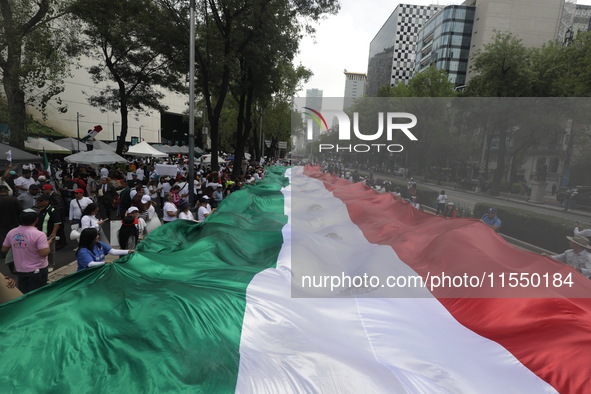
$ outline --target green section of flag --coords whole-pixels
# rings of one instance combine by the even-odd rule
[[[162,226],[152,233],[139,245],[137,253],[123,258],[118,263],[85,270],[70,276],[0,307],[0,334],[2,338],[0,373],[0,384],[6,392],[117,392],[121,393],[162,392],[218,393],[234,391],[238,372],[240,338],[246,302],[245,295],[248,284],[257,273],[274,266],[283,242],[281,230],[288,220],[283,211],[284,199],[280,189],[288,184],[283,167],[267,170],[267,177],[255,185],[233,194],[202,224],[181,220]]]

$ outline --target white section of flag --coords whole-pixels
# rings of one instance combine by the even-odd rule
[[[303,175],[300,168],[286,174],[296,186],[284,188],[285,208],[289,221],[283,230],[284,241],[276,269],[268,269],[256,275],[247,289],[247,302],[240,347],[240,365],[236,391],[252,393],[294,393],[311,392],[334,393],[526,393],[554,393],[554,389],[521,364],[514,356],[497,343],[480,336],[458,323],[436,298],[291,298],[291,259],[292,235],[297,233],[298,242],[306,240],[306,245],[319,267],[330,261],[347,261],[350,257],[350,246],[360,251],[368,258],[345,265],[349,268],[372,261],[386,261],[396,265],[400,272],[414,272],[402,262],[390,247],[370,244],[356,225],[352,223],[342,202],[325,189],[322,183]],[[305,193],[311,204],[322,208],[303,212],[291,212],[291,200],[295,193]],[[338,237],[325,237],[329,233]]]

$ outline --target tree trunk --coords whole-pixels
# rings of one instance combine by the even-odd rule
[[[244,158],[244,152],[246,143],[249,137],[250,131],[252,127],[252,107],[254,91],[254,87],[250,82],[252,75],[249,71],[246,77],[242,82],[247,85],[248,85],[246,94],[243,93],[240,98],[239,123],[239,127],[237,128],[236,149],[234,153],[235,159],[233,172],[233,176],[240,176],[242,173],[242,167],[241,165]]]
[[[121,155],[125,146],[125,142],[128,130],[128,114],[127,101],[127,97],[124,92],[121,96],[121,104],[120,108],[121,118],[121,132],[118,139],[117,143],[116,154]]]
[[[503,177],[505,167],[506,147],[506,143],[507,131],[504,125],[499,129],[499,147],[497,157],[497,167],[494,174],[490,192],[490,196],[500,196],[500,188]]]
[[[20,88],[17,77],[16,82],[10,78],[4,78],[5,89],[8,99],[9,124],[11,133],[10,136],[10,145],[23,150],[26,133],[26,113],[25,96],[24,91]]]
[[[239,109],[237,119],[237,125],[235,135],[234,165],[232,173],[232,177],[238,177],[241,173],[241,164],[243,155],[240,151],[243,147],[244,144],[243,139],[243,132],[245,125],[245,119],[246,93],[243,89],[239,99]],[[242,78],[241,84],[244,85],[245,81],[245,78]]]
[[[10,138],[10,145],[23,150],[26,133],[26,113],[25,94],[20,84],[20,70],[22,50],[21,51],[22,39],[14,37],[8,42],[8,52],[6,62],[3,66],[3,82],[7,100],[9,116],[9,126],[11,131]]]

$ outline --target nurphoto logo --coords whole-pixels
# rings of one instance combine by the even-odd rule
[[[418,141],[417,137],[409,130],[417,125],[417,117],[411,113],[401,112],[377,112],[378,128],[376,132],[371,133],[361,132],[359,124],[359,113],[354,111],[352,125],[349,117],[344,111],[332,110],[324,114],[331,116],[337,120],[338,124],[338,141],[351,142],[353,133],[354,138],[361,141],[376,141],[382,138],[385,130],[387,142],[393,141],[394,132],[401,132],[412,141]],[[321,143],[319,146],[319,152],[356,152],[361,153],[387,151],[390,152],[402,152],[404,148],[401,144],[374,143],[370,144],[365,143],[357,144],[331,144]],[[318,125],[320,131],[329,131],[328,123],[325,118],[320,112],[308,107],[303,107],[307,116],[306,132],[307,140],[312,140],[314,137],[314,122]]]

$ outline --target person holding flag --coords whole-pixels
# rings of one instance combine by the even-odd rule
[[[84,138],[80,140],[85,143],[87,147],[87,151],[92,151],[94,147],[93,143],[95,140],[96,135],[101,131],[102,131],[102,126],[98,125],[97,125],[92,128],[94,129],[89,130],[87,134]]]

